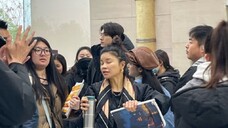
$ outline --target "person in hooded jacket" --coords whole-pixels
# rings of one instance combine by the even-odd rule
[[[227,67],[228,61],[228,36],[227,38],[228,30],[228,22],[222,20],[218,25],[213,31],[212,34],[211,39],[207,39],[205,43],[205,53],[206,53],[205,57],[207,62],[203,63],[197,67],[197,71],[193,74],[193,79],[175,93],[172,98],[172,108],[175,115],[175,124],[176,128],[228,128],[228,109],[227,111],[228,103],[228,99],[227,95],[228,89],[228,65]]]
[[[196,72],[197,68],[198,65],[204,62],[205,62],[204,55],[204,44],[206,39],[208,35],[214,29],[210,26],[206,25],[199,25],[192,28],[189,33],[189,42],[185,45],[187,58],[191,60],[193,63],[187,70],[180,78],[175,88],[175,92],[182,87],[189,81],[192,79],[192,75]]]
[[[168,55],[166,52],[160,49],[158,50],[156,50],[155,53],[158,58],[159,62],[159,66],[153,69],[154,74],[156,74],[159,81],[162,85],[163,86],[168,90],[171,95],[173,94],[176,86],[179,80],[180,76],[179,72],[178,70],[173,68],[174,67],[170,65],[170,63]]]
[[[98,82],[104,79],[101,73],[100,68],[100,51],[105,47],[112,44],[112,41],[115,36],[119,36],[120,37],[125,48],[125,49],[130,50],[134,48],[134,46],[132,42],[130,40],[124,33],[124,29],[120,24],[112,22],[108,22],[104,24],[100,27],[100,44],[94,45],[91,47],[91,51],[93,56],[93,58],[89,66],[88,71],[87,79],[88,81],[88,85],[90,85],[96,82]]]

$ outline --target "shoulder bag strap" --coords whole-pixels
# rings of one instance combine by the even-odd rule
[[[47,119],[49,124],[50,128],[52,128],[52,123],[49,112],[48,113],[48,108],[45,100],[43,99],[42,98],[42,103],[45,113]]]

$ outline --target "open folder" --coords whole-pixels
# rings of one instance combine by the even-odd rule
[[[137,108],[135,112],[131,112],[127,110],[123,107],[118,109],[113,110],[110,112],[114,119],[118,127],[119,128],[164,128],[166,124],[163,116],[155,100],[153,99],[142,102],[139,102]]]

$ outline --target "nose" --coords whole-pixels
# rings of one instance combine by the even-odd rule
[[[187,49],[189,47],[189,43],[186,43],[185,48]]]
[[[103,36],[101,34],[99,39],[100,39],[101,42],[103,40]]]
[[[45,55],[45,51],[43,50],[42,49],[40,55]]]
[[[102,65],[101,63],[100,69],[103,70],[101,69],[106,69],[107,67],[105,63],[103,63]]]

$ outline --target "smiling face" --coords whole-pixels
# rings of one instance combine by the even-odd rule
[[[103,75],[105,79],[110,79],[122,74],[123,74],[125,63],[124,61],[120,61],[117,57],[109,52],[104,52],[106,53],[101,54],[100,64],[101,64],[100,68]]]
[[[44,42],[40,41],[41,42],[37,42],[37,43],[33,49],[32,52],[31,56],[32,60],[36,67],[36,69],[45,69],[48,65],[50,61],[51,54],[50,50],[46,44]]]

